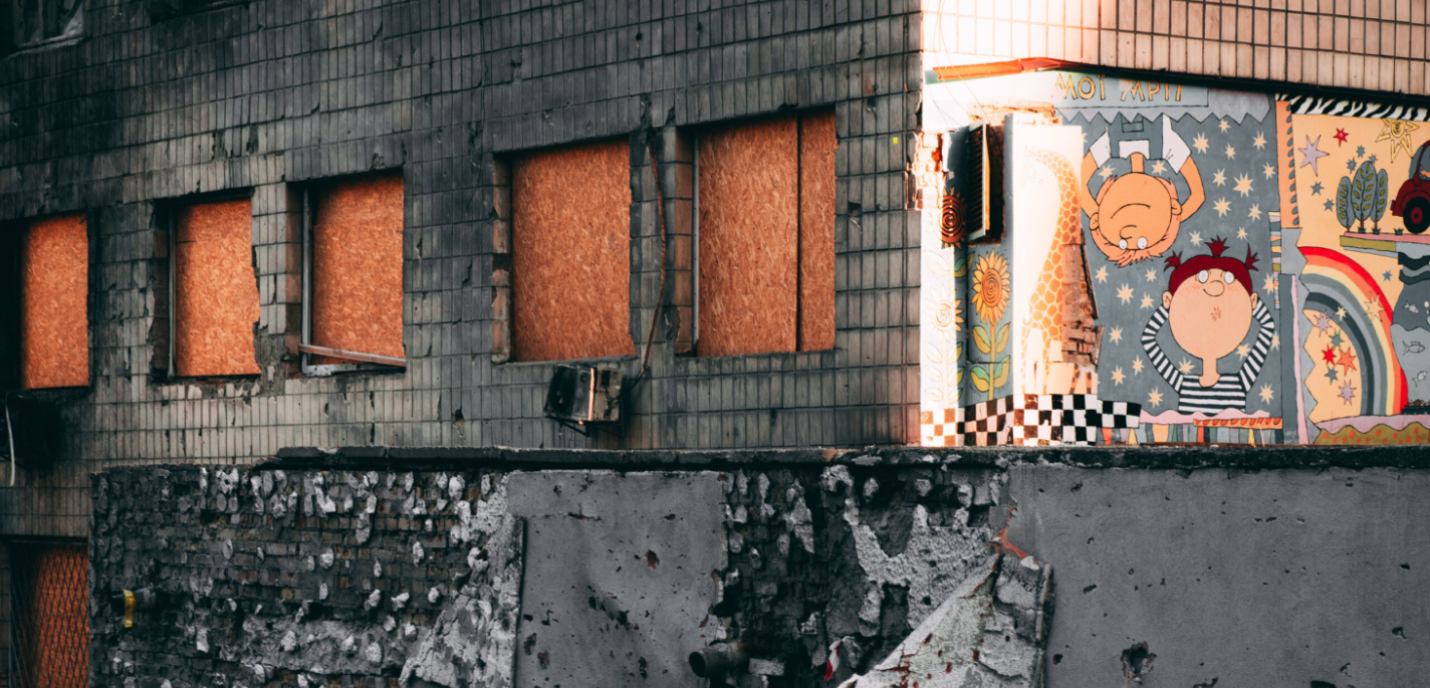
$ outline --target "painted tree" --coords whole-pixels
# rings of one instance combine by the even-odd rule
[[[1342,177],[1337,187],[1336,207],[1337,219],[1343,227],[1349,229],[1352,222],[1356,222],[1359,231],[1364,232],[1366,220],[1372,221],[1374,230],[1379,233],[1378,221],[1384,216],[1388,193],[1388,178],[1386,172],[1382,170],[1378,171],[1372,161],[1366,160],[1357,168],[1352,177]]]
[[[1354,217],[1350,199],[1351,195],[1351,180],[1347,177],[1342,177],[1337,188],[1335,203],[1337,221],[1348,231],[1354,221]]]

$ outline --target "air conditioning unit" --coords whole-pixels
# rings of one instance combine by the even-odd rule
[[[58,411],[54,404],[28,392],[11,391],[4,394],[3,415],[0,420],[0,451],[10,463],[15,463],[30,469],[46,466],[53,462],[58,453],[59,429]]]
[[[620,397],[622,385],[622,374],[619,370],[580,365],[558,365],[549,387],[544,409],[546,415],[563,423],[590,424],[619,422],[620,418]]]

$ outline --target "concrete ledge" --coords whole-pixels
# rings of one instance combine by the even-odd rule
[[[1207,445],[1203,446],[994,448],[926,449],[915,447],[822,448],[702,451],[543,449],[520,449],[504,447],[455,448],[309,447],[282,449],[274,458],[256,465],[255,470],[315,468],[350,469],[446,470],[487,466],[530,470],[553,469],[673,470],[752,466],[765,468],[845,465],[898,467],[944,465],[974,468],[1006,468],[1015,464],[1054,464],[1080,467],[1173,470],[1220,469],[1262,470],[1275,469],[1316,469],[1332,467],[1430,469],[1430,446],[1339,447],[1305,446],[1264,447]]]

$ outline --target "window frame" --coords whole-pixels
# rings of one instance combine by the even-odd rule
[[[259,373],[245,373],[222,375],[181,375],[177,369],[177,257],[178,248],[176,218],[181,209],[213,203],[242,200],[250,202],[250,219],[252,215],[251,205],[256,191],[252,188],[244,188],[166,200],[157,209],[166,234],[167,254],[167,266],[165,273],[167,284],[167,306],[164,310],[168,321],[167,332],[166,363],[163,367],[165,381],[189,383],[206,380],[231,380],[254,379],[261,377],[261,364]],[[255,341],[255,363],[257,363],[257,345]],[[253,246],[250,239],[250,253]]]
[[[361,178],[368,175],[346,175],[346,176],[315,180],[303,184],[300,189],[302,214],[300,243],[301,257],[301,328],[298,348],[300,372],[306,377],[327,377],[344,373],[399,373],[407,371],[408,359],[317,346],[312,343],[313,285],[313,222],[317,207],[313,195],[330,186],[348,180]],[[352,363],[313,363],[313,356],[347,359]],[[375,171],[402,175],[401,169]],[[404,237],[407,229],[404,222]],[[404,205],[406,196],[404,189]]]
[[[692,299],[691,312],[691,337],[689,350],[678,354],[679,358],[697,359],[708,358],[712,359],[757,356],[786,356],[833,351],[839,345],[816,349],[799,349],[802,314],[805,305],[801,290],[802,271],[799,266],[804,257],[801,209],[797,205],[795,210],[797,226],[796,269],[795,300],[795,348],[790,350],[712,355],[701,353],[700,344],[701,301],[700,222],[700,141],[711,131],[719,131],[789,117],[796,119],[796,135],[795,140],[798,176],[795,181],[797,192],[802,195],[803,180],[802,140],[804,135],[804,118],[821,113],[828,113],[838,118],[837,110],[825,107],[816,107],[710,122],[689,127],[679,134],[690,146],[691,184],[690,250],[691,256],[690,274]],[[838,309],[836,304],[834,325],[836,337],[839,329]],[[837,220],[831,217],[831,222],[836,222],[836,261],[838,256],[837,233]],[[838,179],[837,164],[834,173]]]

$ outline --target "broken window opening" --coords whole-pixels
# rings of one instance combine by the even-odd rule
[[[11,685],[27,688],[54,688],[89,685],[89,591],[87,578],[89,563],[86,543],[73,541],[17,542],[6,543],[9,567],[9,664]]]
[[[406,370],[403,340],[403,268],[404,190],[401,172],[331,180],[306,186],[302,193],[302,322],[299,350],[302,374],[320,377],[345,372],[389,372]]]
[[[16,49],[24,49],[62,42],[80,37],[83,31],[84,15],[82,0],[4,0],[9,6],[12,29],[11,39]]]

